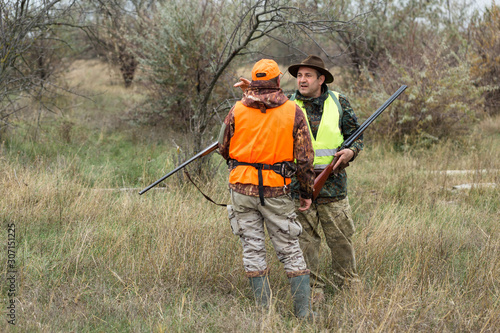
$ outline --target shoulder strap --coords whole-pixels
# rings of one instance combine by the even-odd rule
[[[342,106],[341,106],[339,101],[334,92],[330,90],[328,90],[328,92],[331,97],[337,106],[339,114],[339,128],[342,129],[342,122],[343,110]]]

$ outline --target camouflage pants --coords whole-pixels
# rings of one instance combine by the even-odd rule
[[[356,268],[355,253],[352,244],[352,237],[355,231],[350,207],[348,198],[339,201],[325,204],[313,204],[310,209],[304,212],[298,211],[298,220],[302,224],[304,231],[299,240],[308,267],[311,271],[311,286],[318,288],[323,288],[326,283],[340,287],[345,283],[349,283],[349,280],[358,280]],[[320,224],[323,230],[327,244],[331,252],[333,273],[330,277],[320,273],[319,258],[321,243],[321,238],[319,232]],[[296,208],[299,204],[298,199],[296,201]]]
[[[258,197],[244,195],[231,190],[232,206],[228,206],[229,217],[233,233],[239,237],[243,248],[243,265],[248,277],[262,276],[267,273],[267,269],[264,225],[266,226],[271,241],[278,257],[289,277],[306,274],[306,264],[299,244],[298,237],[302,231],[300,223],[296,221],[296,215],[293,200],[287,195],[274,198],[264,198],[265,206],[261,205]]]

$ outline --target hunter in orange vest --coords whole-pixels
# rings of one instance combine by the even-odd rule
[[[290,186],[291,178],[295,173],[300,185],[300,194],[301,210],[306,210],[310,208],[315,174],[313,168],[314,154],[306,118],[302,110],[293,102],[289,101],[280,88],[280,70],[275,61],[268,59],[263,59],[254,65],[252,72],[252,80],[241,101],[237,102],[226,117],[219,136],[219,152],[227,160],[230,171],[229,182],[232,203],[228,208],[230,222],[233,233],[239,237],[243,247],[243,264],[258,305],[265,307],[269,306],[270,291],[266,258],[265,237],[265,228],[267,228],[271,241],[291,283],[292,294],[294,298],[294,311],[297,317],[311,319],[313,314],[311,310],[309,273],[297,238],[302,232],[302,228],[296,217],[294,203],[290,195]]]
[[[357,272],[355,254],[352,238],[355,232],[354,221],[352,215],[352,211],[347,194],[347,172],[343,170],[336,174],[331,174],[311,208],[307,213],[298,211],[298,218],[304,230],[300,237],[300,242],[308,267],[311,271],[311,279],[313,290],[313,303],[320,303],[325,299],[324,294],[325,286],[330,285],[335,288],[350,287],[357,288],[361,283]],[[289,66],[288,71],[292,76],[296,78],[297,90],[294,95],[294,100],[303,110],[306,114],[311,131],[311,135],[316,152],[315,169],[321,169],[333,160],[333,156],[338,156],[342,164],[349,165],[363,148],[363,140],[360,136],[350,148],[336,152],[335,149],[360,126],[356,116],[346,96],[330,90],[326,84],[334,82],[334,76],[329,72],[320,56],[310,55],[300,63]],[[320,266],[320,258],[322,238],[321,229],[331,254],[331,267],[326,270]],[[296,182],[291,182],[292,194],[295,194]]]
[[[282,162],[288,162],[293,163],[293,129],[296,106],[294,102],[288,101],[283,104],[268,111],[264,111],[246,106],[241,102],[237,102],[234,108],[235,129],[237,128],[230,142],[229,156],[232,160],[249,163],[260,163],[271,165]],[[248,184],[259,185],[258,169],[250,165],[238,165],[230,171],[229,183],[234,184]],[[290,184],[291,180],[276,172],[271,168],[262,170],[262,185],[272,187],[283,187]]]

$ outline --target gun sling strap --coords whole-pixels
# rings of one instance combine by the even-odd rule
[[[203,192],[194,182],[191,178],[187,170],[184,169],[184,172],[188,179],[205,198],[209,201],[216,205],[224,207],[227,207],[227,204],[223,204],[217,203]]]
[[[239,165],[246,166],[250,166],[254,167],[258,170],[259,190],[259,196],[262,207],[265,205],[264,200],[263,185],[263,181],[262,170],[272,170],[280,175],[284,177],[284,187],[286,187],[286,178],[291,178],[295,173],[296,169],[296,165],[291,162],[284,162],[276,163],[272,165],[259,163],[253,163],[239,162],[235,160],[231,160],[227,162],[231,164],[232,168],[233,168]],[[228,204],[221,204],[216,202],[204,193],[195,183],[191,178],[187,170],[184,169],[184,172],[187,178],[206,199],[216,205],[226,207]]]

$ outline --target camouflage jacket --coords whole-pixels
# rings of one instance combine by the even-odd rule
[[[295,113],[295,117],[293,131],[293,154],[296,161],[297,171],[295,180],[296,192],[306,199],[312,198],[313,186],[315,175],[313,169],[313,165],[314,153],[306,119],[301,109],[297,105]],[[285,103],[288,99],[281,89],[269,81],[260,80],[258,81],[252,81],[249,87],[245,92],[241,101],[245,106],[263,110],[275,108]],[[230,142],[235,130],[234,105],[225,119],[219,135],[219,151],[226,160],[230,160],[229,155]],[[239,184],[229,184],[230,188],[235,191],[246,195],[255,196],[259,196],[258,185],[237,183]],[[276,197],[290,192],[289,186],[285,189],[282,187],[268,187],[264,186],[264,197]],[[230,169],[232,165],[228,162]]]
[[[320,204],[344,199],[347,195],[347,175],[345,169],[336,175],[332,173],[323,187],[315,202]],[[322,96],[315,98],[307,98],[302,95],[297,90],[295,98],[303,101],[313,136],[316,137],[323,111],[323,105],[328,96],[327,88],[324,84]],[[351,107],[349,102],[345,96],[341,94],[339,96],[339,102],[343,110],[341,122],[341,130],[345,141],[360,125],[354,112]],[[352,144],[351,148],[354,152],[354,156],[351,163],[363,148],[363,135]],[[294,179],[291,186],[294,198],[297,196],[298,182]]]

